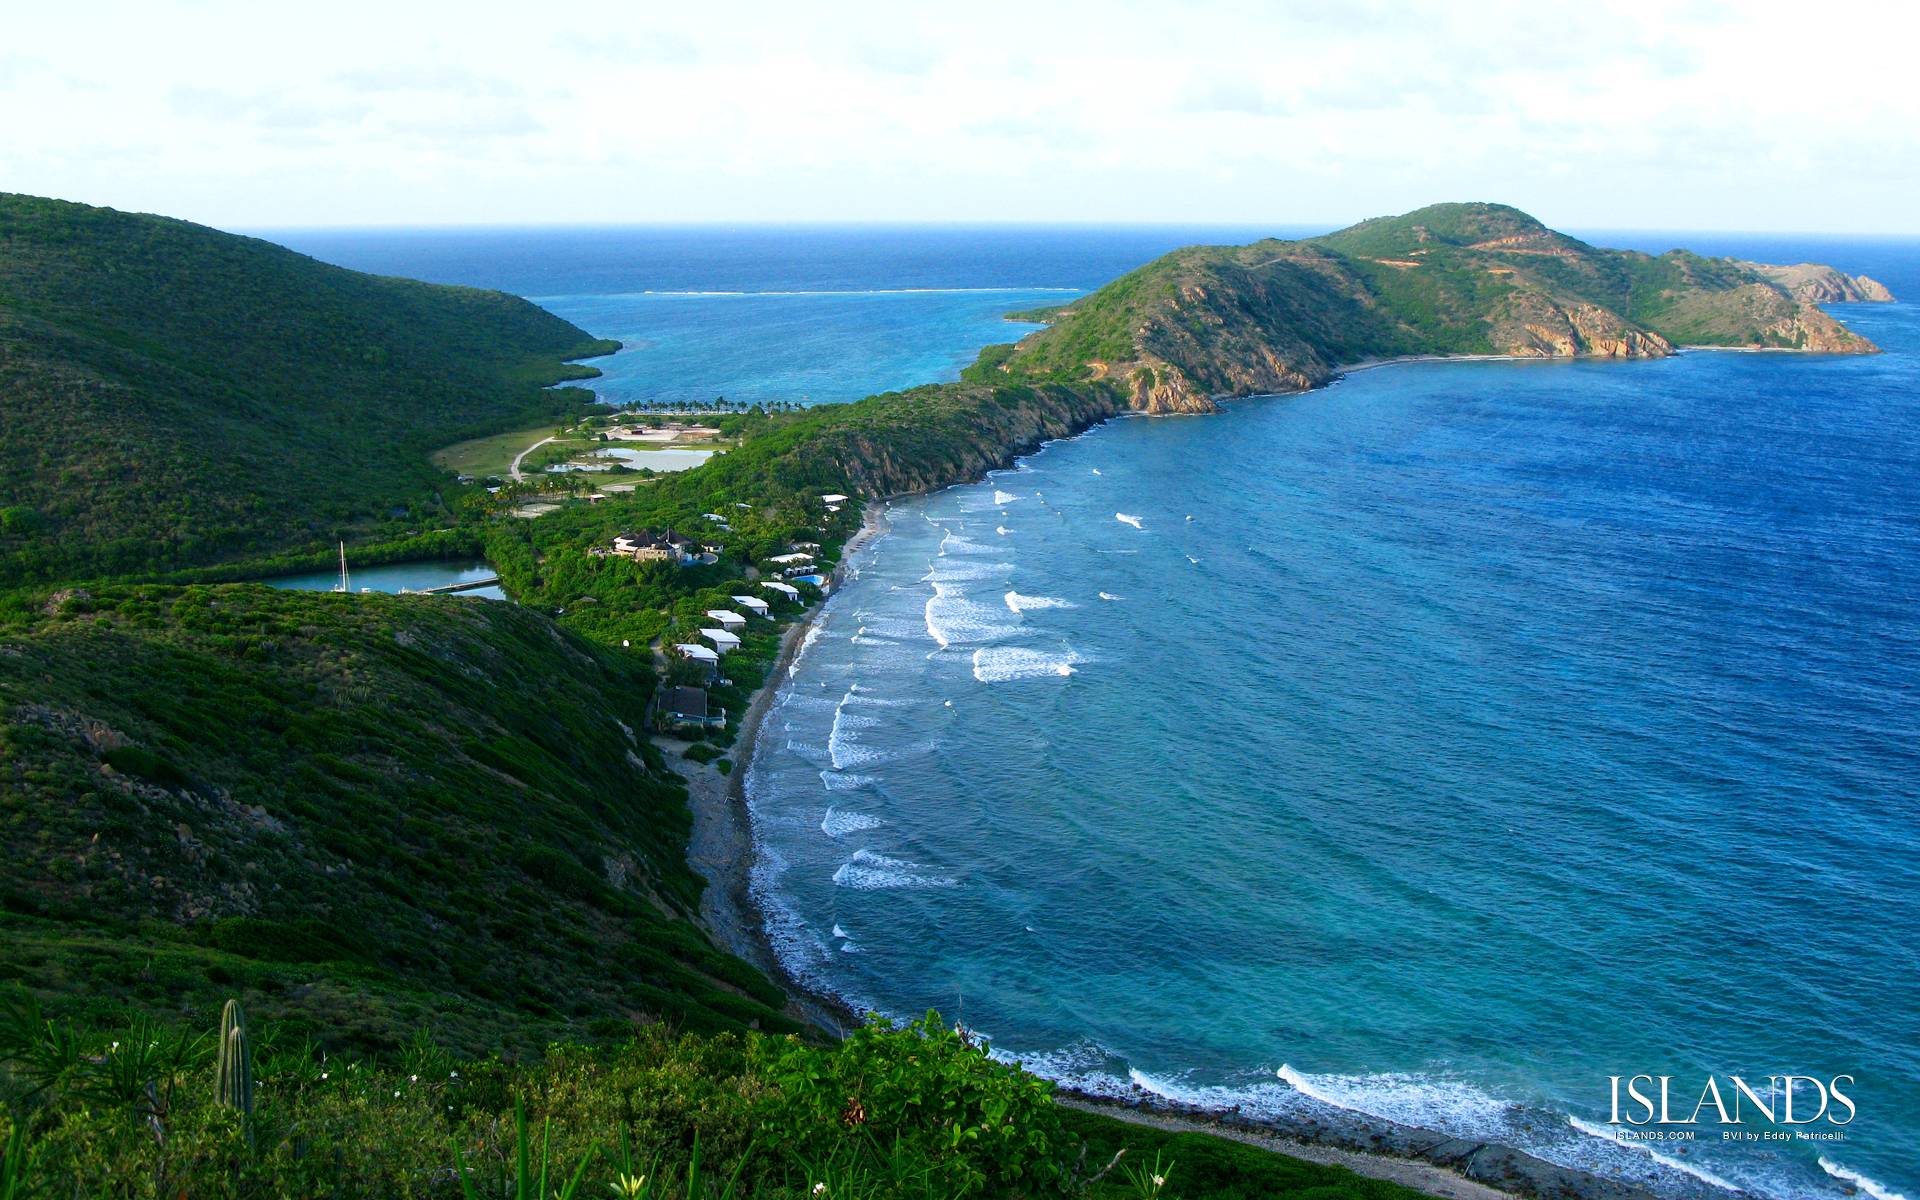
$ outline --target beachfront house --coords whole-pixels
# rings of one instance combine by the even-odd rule
[[[844,504],[850,499],[847,495],[837,494],[826,494],[821,496],[823,503],[832,506]]]
[[[735,634],[719,628],[702,628],[698,633],[714,645],[716,651],[720,654],[728,653],[739,648],[742,640]]]
[[[732,601],[757,616],[763,618],[769,618],[771,614],[769,605],[762,599],[750,596],[735,595],[730,597]]]
[[[761,586],[779,593],[786,599],[796,603],[801,602],[802,596],[798,589],[784,582],[769,580],[761,582]]]
[[[659,711],[659,723],[667,729],[690,728],[701,729],[725,727],[725,709],[717,706],[710,707],[706,690],[689,686],[676,686],[666,689]]]
[[[707,610],[705,615],[715,622],[718,626],[730,632],[736,632],[745,627],[746,618],[740,614],[726,610]]]

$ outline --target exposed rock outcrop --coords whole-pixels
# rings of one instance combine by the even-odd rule
[[[1757,273],[1784,290],[1797,301],[1814,304],[1874,302],[1894,302],[1894,296],[1883,284],[1865,275],[1850,275],[1827,265],[1808,263],[1781,265],[1741,262],[1740,266]]]
[[[1514,296],[1490,318],[1493,342],[1502,352],[1521,356],[1631,358],[1668,356],[1674,352],[1673,344],[1660,335],[1633,325],[1609,310],[1592,303],[1562,305],[1539,293],[1521,293]]]

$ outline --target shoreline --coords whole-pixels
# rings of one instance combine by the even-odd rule
[[[1186,1104],[1132,1085],[1127,1095],[1104,1094],[1054,1083],[1058,1103],[1139,1124],[1222,1137],[1305,1160],[1346,1167],[1365,1177],[1392,1181],[1444,1200],[1491,1200],[1518,1195],[1545,1200],[1664,1200],[1660,1195],[1636,1185],[1552,1163],[1509,1145],[1464,1138],[1332,1106],[1323,1115],[1300,1117],[1248,1116],[1237,1105],[1222,1109]],[[789,1014],[840,1037],[866,1017],[839,997],[811,986],[790,973],[767,937],[765,915],[752,892],[756,848],[744,782],[758,749],[761,723],[808,633],[824,615],[850,558],[885,532],[884,509],[899,496],[870,500],[833,573],[834,593],[787,628],[773,669],[743,716],[734,747],[732,773],[724,776],[712,767],[683,760],[693,818],[688,860],[709,885],[702,894],[699,921],[716,943],[759,968],[787,993]],[[1369,362],[1342,369],[1342,373],[1422,361],[1542,361],[1522,356],[1427,356]],[[1059,438],[1015,453],[1005,470]],[[1069,436],[1074,439],[1107,422],[1103,419]],[[1696,1191],[1682,1183],[1681,1195]]]
[[[788,627],[766,682],[755,694],[741,720],[732,753],[733,771],[723,776],[714,766],[682,760],[693,824],[687,860],[708,884],[701,896],[699,922],[719,946],[761,970],[788,994],[790,1014],[839,1036],[862,1023],[865,1017],[841,1000],[804,984],[788,971],[767,937],[764,912],[751,894],[756,851],[745,781],[758,749],[761,724],[800,649],[838,591],[841,573],[849,558],[884,532],[880,515],[887,501],[874,499],[863,508],[861,528],[844,545],[832,575],[833,592]]]

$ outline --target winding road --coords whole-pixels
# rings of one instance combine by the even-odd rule
[[[511,479],[515,481],[524,481],[525,477],[521,469],[522,463],[527,455],[542,446],[555,440],[555,436],[548,436],[522,450],[511,462],[509,472]]]

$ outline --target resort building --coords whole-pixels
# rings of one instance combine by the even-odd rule
[[[705,614],[720,627],[731,632],[736,632],[744,627],[746,623],[746,618],[740,614],[726,610],[707,610]]]
[[[670,561],[684,566],[693,560],[696,544],[669,529],[663,531],[647,530],[619,534],[615,538],[610,551],[612,555],[630,558],[636,561]]]
[[[699,631],[701,636],[707,638],[719,654],[724,654],[740,648],[741,640],[737,635],[720,628],[704,628]]]
[[[783,582],[770,580],[762,582],[761,586],[779,593],[788,600],[798,603],[802,598],[801,594],[797,588]]]
[[[821,496],[822,502],[830,506],[840,505],[845,503],[851,498],[841,494],[826,494]]]
[[[735,595],[729,598],[737,604],[759,617],[770,618],[770,606],[762,599],[750,596]]]
[[[700,688],[687,686],[677,686],[666,689],[659,712],[659,722],[668,729],[687,727],[703,729],[724,727],[725,722],[725,709],[717,707],[710,708],[706,691]]]

